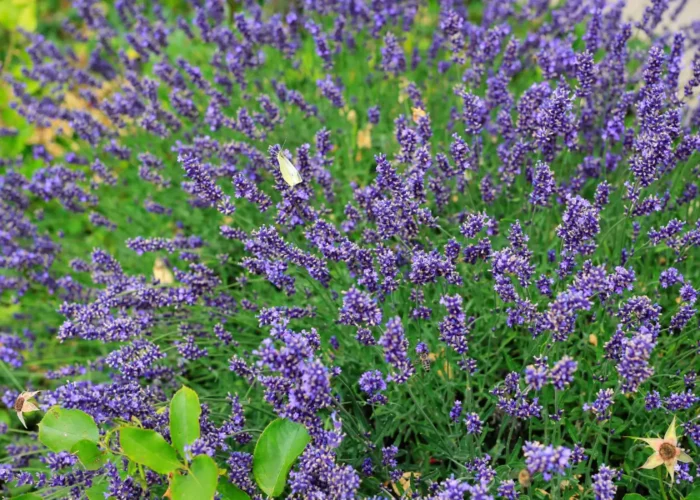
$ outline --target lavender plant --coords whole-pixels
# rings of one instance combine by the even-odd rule
[[[700,349],[696,310],[700,232],[698,196],[700,25],[694,22],[670,32],[662,21],[681,16],[685,0],[651,0],[640,21],[627,20],[624,0],[454,2],[382,1],[311,1],[279,6],[200,0],[181,10],[154,2],[75,0],[57,38],[22,31],[27,42],[24,67],[4,74],[14,96],[5,112],[13,121],[0,130],[0,146],[15,150],[27,126],[57,134],[53,141],[1,160],[0,193],[0,363],[4,405],[0,486],[9,498],[333,499],[590,498],[695,498],[700,428],[697,385]]]

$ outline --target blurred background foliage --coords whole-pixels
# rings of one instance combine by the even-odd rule
[[[29,56],[23,49],[28,41],[22,34],[23,31],[34,32],[53,40],[62,40],[67,36],[61,25],[67,20],[74,21],[75,11],[71,9],[72,0],[0,0],[0,76],[8,73],[18,80],[29,83],[29,90],[33,92],[40,91],[22,77],[22,68],[28,62]],[[65,145],[56,142],[56,129],[38,129],[21,118],[10,106],[12,93],[7,82],[0,78],[0,126],[18,129],[18,134],[13,137],[0,137],[0,150],[4,157],[22,156],[25,161],[24,174],[38,167],[39,162],[34,163],[31,158],[32,146],[41,144],[54,155],[62,153]],[[184,15],[192,9],[189,0],[162,0],[160,3],[171,16]],[[264,1],[264,9],[271,12],[287,11],[294,2],[289,0]],[[226,0],[229,16],[241,8],[240,2],[236,0]],[[109,13],[113,8],[113,0],[99,3]],[[78,46],[76,55],[86,59],[89,54],[86,46],[81,53]]]
[[[30,92],[40,91],[22,77],[22,69],[30,58],[24,49],[27,43],[22,31],[34,32],[53,40],[62,40],[66,35],[62,28],[62,24],[66,19],[70,20],[75,14],[71,7],[71,0],[0,0],[0,58],[2,75],[9,74],[18,80],[28,83]],[[48,129],[38,129],[21,118],[10,106],[12,93],[9,85],[4,79],[0,79],[0,126],[18,129],[18,134],[13,137],[0,137],[0,150],[4,157],[22,156],[25,160],[29,160],[33,145],[42,144],[53,154],[61,152],[62,147],[56,143],[56,130]],[[174,13],[186,12],[189,8],[187,0],[164,0],[163,3]],[[102,2],[102,6],[109,11],[113,2]],[[24,166],[29,169],[33,169],[32,161],[28,161]],[[87,57],[87,49],[83,53],[77,52],[78,57]]]

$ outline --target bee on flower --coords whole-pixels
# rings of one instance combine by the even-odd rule
[[[28,413],[36,411],[39,411],[39,409],[34,402],[29,401],[34,398],[40,391],[34,391],[32,392],[22,392],[17,398],[14,404],[14,409],[16,412],[19,419],[22,423],[25,428],[27,428],[27,426],[23,416],[24,413]]]
[[[678,446],[678,440],[676,432],[676,419],[675,415],[663,438],[651,438],[631,437],[634,439],[644,441],[655,451],[640,468],[645,469],[653,469],[661,465],[665,466],[672,480],[674,479],[675,469],[677,462],[690,463],[694,460]]]

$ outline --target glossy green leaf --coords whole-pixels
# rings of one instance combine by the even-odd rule
[[[14,3],[18,7],[17,20],[17,27],[21,28],[28,31],[34,31],[37,26],[37,5],[36,0],[14,0],[10,3]]]
[[[199,420],[201,413],[201,409],[198,396],[195,391],[187,387],[183,386],[173,397],[170,404],[170,432],[173,445],[184,459],[184,445],[191,445],[194,441],[200,437],[200,429]]]
[[[635,493],[628,493],[630,494],[626,494],[623,498],[623,500],[645,500],[645,497],[639,494]]]
[[[105,494],[107,491],[109,486],[108,481],[104,480],[96,484],[93,484],[93,486],[86,490],[85,493],[88,499],[89,500],[105,500]],[[110,496],[109,498],[114,498]]]
[[[696,488],[685,497],[685,500],[700,500],[700,488]],[[638,500],[640,499],[635,499]]]
[[[260,437],[254,450],[253,467],[253,473],[258,486],[269,496],[275,497],[280,495],[284,489],[288,474],[294,462],[301,454],[310,440],[310,436],[303,426],[285,419],[277,419],[268,425]]]
[[[80,441],[85,440],[97,442],[99,435],[98,429],[92,417],[85,412],[75,409],[64,409],[57,406],[53,406],[48,411],[39,424],[39,441],[54,452],[66,451],[70,451],[75,444]]]
[[[212,500],[217,490],[218,472],[218,468],[214,460],[210,457],[206,455],[199,455],[192,460],[189,471],[187,475],[179,474],[173,476],[171,484],[171,490],[172,500]]]
[[[225,477],[221,477],[218,484],[217,491],[221,496],[223,500],[250,500],[250,496],[245,492],[239,488],[229,482]]]
[[[80,440],[71,448],[70,452],[76,454],[84,467],[88,470],[97,470],[107,462],[108,457],[106,452],[98,448],[97,444],[89,440]]]
[[[160,474],[167,474],[183,467],[178,458],[175,449],[159,434],[153,430],[141,429],[130,427],[124,427],[120,429],[120,445],[123,451],[130,460],[139,464],[143,465]]]

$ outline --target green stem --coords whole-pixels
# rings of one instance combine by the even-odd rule
[[[16,35],[16,31],[12,28],[9,32],[9,41],[7,47],[7,52],[5,56],[5,59],[1,68],[0,69],[0,75],[7,71],[8,66],[9,67],[13,54],[15,42]]]
[[[668,500],[668,497],[665,490],[662,474],[662,470],[661,468],[657,468],[658,481],[659,483],[660,490],[664,500]]]
[[[2,361],[0,361],[0,365],[5,373],[12,382],[20,392],[24,391],[24,387],[23,386],[17,379],[12,372],[8,367],[6,363]]]

